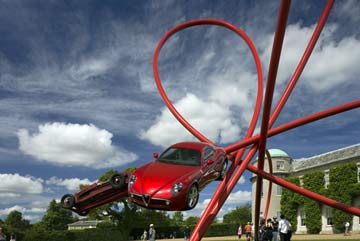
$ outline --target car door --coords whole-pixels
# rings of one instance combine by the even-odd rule
[[[211,147],[206,147],[203,152],[202,169],[202,177],[200,183],[200,187],[201,189],[205,186],[215,178],[216,178],[215,168],[216,162],[212,159],[214,158],[215,150]]]

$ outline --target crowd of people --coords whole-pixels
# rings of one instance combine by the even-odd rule
[[[141,240],[151,241],[155,241],[156,237],[156,231],[153,223],[149,225],[149,230],[145,229],[141,237]],[[187,241],[189,240],[191,232],[189,226],[185,226],[183,233],[184,235],[184,240]],[[170,235],[170,238],[176,238],[176,234],[174,231],[174,233]],[[1,238],[0,241],[2,241]]]
[[[290,241],[292,235],[290,222],[286,219],[284,215],[281,215],[279,223],[277,220],[277,217],[270,218],[266,220],[262,219],[260,222],[259,235],[258,233],[259,240],[264,241],[278,241],[280,237],[280,241]],[[248,222],[244,227],[244,231],[241,224],[239,225],[237,235],[238,233],[238,239],[241,240],[243,234],[245,233],[245,237],[246,241],[250,241],[254,240],[254,223]]]

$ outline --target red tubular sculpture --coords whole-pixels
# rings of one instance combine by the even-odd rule
[[[264,219],[267,220],[267,217],[270,204],[271,199],[272,187],[272,182],[270,181],[269,183],[267,200],[264,212]],[[271,176],[273,172],[272,160],[271,156],[268,150],[266,150],[266,155],[268,162],[269,168],[269,172]]]
[[[260,135],[252,136],[260,111],[262,99],[263,80],[260,59],[257,53],[256,49],[251,40],[241,29],[227,22],[220,20],[209,19],[195,20],[181,24],[168,31],[160,41],[155,51],[153,61],[153,68],[156,84],[160,94],[168,108],[180,123],[191,133],[198,139],[203,142],[214,143],[189,124],[176,109],[167,96],[163,88],[161,83],[157,65],[158,58],[161,48],[170,37],[177,32],[190,27],[200,25],[215,25],[224,27],[238,34],[246,43],[250,49],[254,59],[258,75],[258,93],[253,116],[246,134],[243,140],[224,148],[226,152],[235,157],[230,168],[227,172],[225,179],[220,183],[212,198],[191,235],[190,240],[195,241],[200,240],[222,206],[239,180],[246,168],[257,175],[256,197],[254,218],[255,216],[255,231],[258,230],[260,203],[262,180],[264,178],[270,181],[268,195],[271,193],[271,183],[273,182],[281,186],[317,201],[338,209],[355,215],[360,216],[360,209],[343,204],[300,187],[286,181],[278,177],[272,175],[272,167],[271,158],[266,151],[266,144],[267,138],[279,134],[283,132],[330,116],[360,107],[360,100],[358,100],[325,110],[290,122],[274,128],[272,127],[295,86],[313,50],[323,28],[333,4],[334,0],[328,0],[321,15],[317,25],[300,61],[272,114],[270,116],[273,95],[278,67],[290,4],[290,0],[283,0],[281,3],[270,63],[269,68],[261,127]],[[268,156],[270,173],[263,171],[264,164],[265,152]],[[258,157],[258,166],[255,167],[249,164],[257,152],[259,152]],[[267,215],[268,208],[270,204],[270,196],[268,196],[265,211],[265,218]],[[244,158],[242,158],[247,147],[249,149]]]
[[[281,53],[282,45],[285,33],[286,26],[288,14],[290,6],[290,0],[283,0],[281,3],[278,20],[277,26],[275,34],[274,39],[268,74],[267,86],[265,95],[263,115],[262,119],[260,137],[259,145],[258,166],[257,164],[259,170],[263,170],[264,166],[264,159],[266,147],[268,128],[269,130],[269,121],[272,103],[272,100],[275,87],[277,72]],[[259,224],[261,200],[262,184],[262,177],[258,174],[256,184],[255,207],[255,235],[259,234]],[[258,237],[255,238],[257,241]]]

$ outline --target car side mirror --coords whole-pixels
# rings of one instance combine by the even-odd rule
[[[156,160],[159,156],[157,152],[154,152],[153,155],[153,156]]]
[[[210,159],[206,161],[206,164],[209,165],[213,164],[215,162],[211,159]]]

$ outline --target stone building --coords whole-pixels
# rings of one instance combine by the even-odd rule
[[[282,178],[293,176],[298,176],[301,178],[306,173],[316,170],[321,170],[324,172],[325,184],[327,186],[329,182],[329,171],[332,167],[349,162],[353,162],[357,163],[359,174],[360,166],[360,143],[355,145],[336,150],[326,153],[308,158],[293,159],[284,151],[277,149],[270,149],[269,152],[272,160],[273,168],[273,174]],[[282,187],[273,183],[272,188],[271,200],[268,212],[268,217],[280,216],[281,210],[280,202],[282,191]],[[322,228],[321,233],[333,233],[331,208],[323,204],[322,209]],[[298,209],[297,223],[298,221],[297,233],[306,233],[307,231],[304,223],[306,215],[302,206],[301,205]],[[260,211],[260,216],[262,216],[265,208],[269,182],[264,179]],[[251,178],[252,186],[252,213],[255,212],[256,174]],[[353,220],[352,231],[360,233],[360,222],[359,217],[354,216]],[[353,201],[355,206],[360,207],[360,196]],[[266,159],[264,165],[264,170],[269,171],[268,161]],[[257,159],[254,163],[255,167],[257,164]]]
[[[98,224],[102,222],[102,220],[82,220],[69,224],[68,225],[68,230],[78,230],[91,229],[96,228]]]

